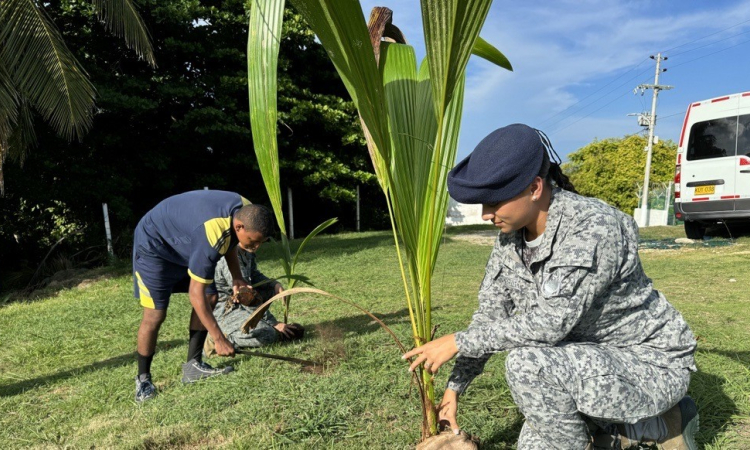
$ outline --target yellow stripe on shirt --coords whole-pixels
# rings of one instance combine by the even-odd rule
[[[223,218],[215,218],[204,222],[204,226],[208,243],[222,255],[223,255],[228,251],[231,239],[231,217],[227,217]]]
[[[209,284],[213,283],[213,279],[205,279],[198,276],[193,273],[188,268],[188,273],[191,278],[201,283],[205,284]]]

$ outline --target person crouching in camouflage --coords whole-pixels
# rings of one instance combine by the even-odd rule
[[[282,340],[292,340],[301,339],[304,334],[304,328],[298,324],[289,324],[281,323],[271,314],[270,310],[266,311],[258,325],[247,334],[242,332],[241,327],[261,303],[284,290],[282,284],[275,280],[271,280],[258,270],[256,259],[256,252],[262,243],[258,242],[254,248],[242,249],[238,247],[237,252],[242,277],[249,285],[256,285],[265,281],[266,283],[238,295],[233,295],[231,274],[226,260],[222,258],[216,266],[215,283],[219,296],[217,305],[213,312],[216,319],[227,338],[237,349],[261,347]],[[212,340],[207,338],[204,348],[204,353],[209,357],[215,354]]]
[[[495,130],[479,143],[472,153],[452,169],[447,180],[450,196],[462,203],[483,204],[482,218],[492,222],[500,231],[491,254],[479,292],[479,307],[466,330],[438,338],[405,354],[404,358],[416,357],[408,370],[414,370],[421,364],[432,373],[458,355],[438,411],[440,423],[458,433],[457,414],[458,399],[492,354],[506,351],[506,379],[513,398],[526,420],[518,437],[518,450],[559,449],[628,448],[641,442],[672,450],[698,449],[694,438],[699,424],[696,404],[686,395],[691,373],[696,370],[694,359],[696,340],[682,316],[651,283],[639,261],[637,225],[629,216],[599,200],[577,195],[559,166],[560,161],[544,133],[525,125],[516,124]]]

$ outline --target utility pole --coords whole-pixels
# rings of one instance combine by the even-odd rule
[[[656,107],[658,94],[660,90],[669,90],[674,86],[658,85],[660,72],[664,72],[668,69],[661,69],[660,64],[662,60],[667,60],[667,57],[662,57],[661,52],[655,56],[651,55],[650,58],[656,60],[655,80],[653,85],[643,84],[636,87],[636,92],[640,90],[642,96],[646,89],[653,89],[652,105],[650,114],[647,121],[649,132],[646,152],[647,153],[643,189],[641,199],[641,226],[648,226],[648,198],[653,144],[654,142],[654,131],[656,123]],[[643,116],[639,116],[639,124],[644,124]]]

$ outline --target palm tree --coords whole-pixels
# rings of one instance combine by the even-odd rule
[[[392,11],[382,7],[373,9],[369,24],[365,21],[359,1],[350,0],[290,0],[312,29],[329,55],[358,111],[377,179],[386,197],[415,345],[419,346],[431,340],[435,331],[432,322],[432,279],[442,235],[448,202],[446,177],[455,160],[462,112],[466,68],[470,54],[475,54],[505,69],[512,70],[512,66],[502,53],[479,36],[492,0],[420,0],[427,57],[419,64],[415,52],[392,21]],[[279,177],[271,169],[277,164],[276,117],[277,65],[285,0],[253,0],[250,17],[248,47],[248,77],[251,117],[255,149],[261,168],[267,164],[269,176],[262,172],[270,196],[276,196],[280,205],[280,192],[271,192],[268,181]],[[438,432],[432,375],[424,367],[418,373],[423,416],[422,439]]]
[[[8,156],[22,162],[29,147],[33,146],[36,141],[33,125],[33,112],[38,113],[61,136],[70,140],[81,139],[92,126],[96,91],[87,74],[65,43],[59,31],[43,7],[43,3],[37,0],[0,0],[0,196],[4,195],[3,165]],[[126,44],[153,67],[156,65],[149,35],[133,0],[91,0],[98,18],[109,32],[124,39]]]

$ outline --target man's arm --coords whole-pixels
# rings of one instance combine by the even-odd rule
[[[228,251],[224,257],[227,263],[227,265],[232,276],[233,280],[232,279],[233,292],[236,293],[240,287],[250,287],[244,279],[241,272],[236,247]]]
[[[222,332],[218,323],[212,312],[212,307],[204,291],[208,285],[191,278],[189,289],[189,298],[192,306],[195,311],[198,318],[211,336],[215,343],[217,354],[223,356],[234,356],[234,349],[232,345],[226,338]]]

